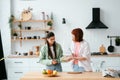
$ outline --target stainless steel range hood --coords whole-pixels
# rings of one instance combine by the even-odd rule
[[[85,28],[87,29],[108,29],[108,27],[101,22],[100,19],[100,8],[93,8],[92,11],[92,19],[93,19],[91,23]]]

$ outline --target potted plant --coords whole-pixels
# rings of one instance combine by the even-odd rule
[[[11,30],[11,36],[13,33],[12,28],[12,24],[15,19],[14,15],[10,15],[9,22]]]
[[[22,26],[21,21],[18,25],[19,28],[22,29]]]
[[[120,37],[116,37],[115,41],[115,45],[118,46],[120,46]]]
[[[18,34],[15,32],[13,34],[13,38],[14,40],[17,39]]]
[[[14,15],[11,15],[9,19],[9,23],[11,24],[15,19]]]
[[[53,22],[52,21],[48,21],[47,24],[48,28],[51,29],[53,25]]]

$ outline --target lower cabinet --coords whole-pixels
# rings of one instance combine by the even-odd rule
[[[44,67],[45,69],[45,66],[39,63],[39,59],[37,58],[10,58],[8,59],[7,60],[7,70],[8,80],[20,80],[21,77],[28,72],[33,71],[40,71],[40,73],[43,69]]]
[[[46,68],[45,65],[40,64],[39,62],[39,58],[10,58],[6,60],[7,64],[7,68],[8,80],[20,80],[21,77],[28,72],[35,71],[40,71],[40,72],[44,69]],[[93,57],[95,56],[91,57],[91,65],[94,72],[100,72],[100,71],[108,68],[119,69],[120,71],[120,58],[118,57]],[[62,64],[62,66],[63,72],[67,72],[72,71],[72,62],[64,62],[60,64]]]
[[[117,70],[120,70],[120,57],[106,57],[102,56],[104,57],[92,57],[91,60],[91,65],[94,72],[101,72],[101,71],[109,68]]]
[[[45,65],[43,65],[39,63],[39,59],[37,58],[33,58],[35,59],[29,59],[29,63],[30,61],[29,66],[29,71],[41,71],[46,68]]]
[[[62,64],[62,68],[63,72],[68,72],[73,71],[72,68],[72,62],[62,62],[64,63],[60,63]]]
[[[9,68],[8,71],[8,77],[11,78],[18,78],[24,74],[30,70],[26,68],[19,68],[21,69],[17,68]]]

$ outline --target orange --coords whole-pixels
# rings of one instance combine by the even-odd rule
[[[53,72],[54,71],[49,69],[45,71],[48,73],[46,74],[52,74]]]

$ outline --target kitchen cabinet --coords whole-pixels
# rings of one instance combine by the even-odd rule
[[[18,59],[12,58],[8,58],[7,61],[7,68],[8,66],[7,70],[8,80],[19,80],[19,78],[25,74],[25,73],[29,71],[29,66],[28,59],[24,59],[20,58]]]
[[[60,64],[62,64],[62,66],[63,72],[67,72],[72,71],[72,62],[64,62]]]
[[[29,59],[29,63],[30,61],[29,66],[30,71],[40,71],[40,72],[44,69],[46,68],[45,65],[40,64],[39,62],[39,58],[31,58],[33,59]]]
[[[115,70],[120,70],[120,57],[118,56],[119,57],[114,57],[110,56],[112,57],[104,56],[92,56],[91,61],[92,67],[94,72],[98,71],[102,72],[101,71],[106,69],[108,68],[117,69]]]
[[[8,58],[7,61],[7,65],[8,69],[7,67],[8,80],[19,80],[20,78],[21,77],[28,72],[32,72],[36,71],[40,72],[47,67],[44,66],[46,65],[43,65],[39,63],[39,59],[38,57],[34,58],[30,57],[26,58],[28,57],[24,58],[26,57],[21,58],[23,57],[20,58],[16,57],[18,58],[13,57],[15,58]],[[118,69],[120,70],[120,56],[116,57],[109,56],[111,57],[105,56],[92,56],[91,59],[91,65],[92,63],[95,65],[92,65],[92,68],[94,72],[101,72],[101,70],[105,69],[109,67],[109,68]],[[62,62],[64,63],[60,63],[62,64],[63,72],[67,72],[72,71],[72,62]],[[102,61],[104,61],[102,68],[99,68]]]
[[[91,56],[91,64],[93,72],[102,72],[100,71],[107,69],[108,68],[117,69],[115,70],[120,70],[120,55],[116,56],[117,55],[111,55],[113,56],[109,55],[111,56],[107,55],[105,56],[103,55],[99,56]],[[65,72],[72,71],[72,62],[65,62],[67,63],[62,63],[63,71]]]
[[[8,58],[7,61],[7,65],[8,69],[7,67],[8,80],[19,80],[20,78],[21,77],[26,73],[30,71],[37,71],[41,72],[44,68],[45,70],[45,65],[40,64],[39,62],[39,58]]]

